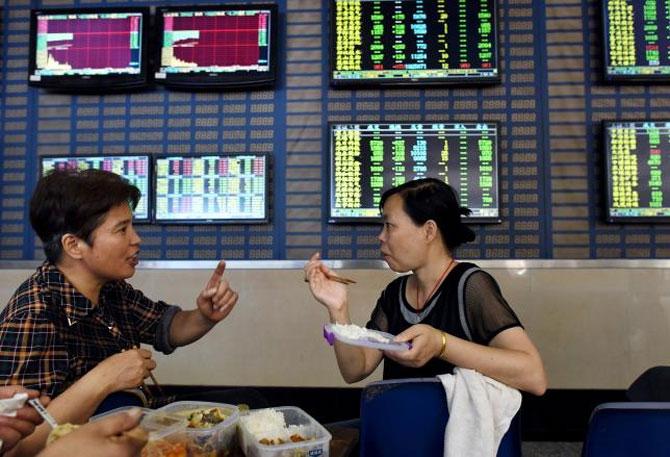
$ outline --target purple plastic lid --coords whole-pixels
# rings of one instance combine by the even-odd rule
[[[329,344],[331,346],[333,346],[335,341],[335,336],[332,331],[330,331],[324,324],[323,331],[323,335],[326,340]]]

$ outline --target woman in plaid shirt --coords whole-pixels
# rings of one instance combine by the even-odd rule
[[[185,311],[176,306],[150,300],[124,281],[134,275],[140,252],[140,238],[132,225],[132,213],[140,198],[140,190],[114,173],[98,170],[59,170],[41,178],[31,199],[30,216],[32,227],[42,241],[47,259],[17,290],[0,315],[0,379],[5,384],[17,384],[42,391],[54,398],[48,409],[58,422],[85,422],[106,396],[114,392],[138,387],[156,366],[150,351],[138,347],[142,343],[151,345],[157,350],[167,354],[176,348],[198,340],[229,314],[239,298],[224,276],[225,262],[220,262],[208,282],[196,298],[197,309]],[[49,426],[41,425],[31,436],[20,443],[20,454],[33,455],[43,445]]]

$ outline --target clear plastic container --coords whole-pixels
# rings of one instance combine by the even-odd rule
[[[245,456],[250,457],[328,457],[331,438],[331,434],[318,422],[300,408],[291,406],[269,408],[283,413],[286,426],[296,425],[301,426],[306,440],[297,442],[289,442],[273,445],[262,444],[258,441],[263,437],[256,437],[248,430],[242,420],[239,424],[240,445]]]
[[[350,337],[342,333],[341,326],[337,326],[330,323],[326,323],[323,328],[323,333],[324,337],[329,344],[333,345],[335,339],[351,345],[374,348],[383,350],[396,351],[403,351],[411,349],[411,343],[407,342],[397,342],[393,341],[394,335],[384,332],[365,328],[361,328],[360,331],[363,335],[357,338]],[[370,338],[375,335],[378,338]]]
[[[146,408],[139,408],[135,406],[124,406],[93,416],[89,422],[94,422],[122,412],[127,412],[131,410],[137,409],[141,410],[144,414],[141,419],[139,426],[147,432],[149,441],[159,440],[173,434],[183,428],[183,420],[179,417],[170,415],[160,411]]]
[[[189,402],[183,401],[169,404],[157,410],[169,417],[178,417],[181,421],[178,429],[164,439],[172,443],[184,443],[188,451],[188,455],[208,455],[225,456],[230,454],[237,445],[237,435],[236,431],[239,418],[239,412],[236,406],[228,404],[208,402]],[[189,427],[188,416],[197,411],[210,410],[217,407],[226,418],[212,427],[196,428]]]

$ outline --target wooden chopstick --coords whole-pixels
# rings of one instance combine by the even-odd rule
[[[154,376],[152,372],[150,372],[149,375],[153,383],[153,384],[156,388],[161,396],[165,396],[165,395],[162,389],[155,376]]]
[[[352,284],[356,284],[355,280],[349,278],[343,277],[328,273],[324,273],[327,279],[343,284],[348,285]],[[305,278],[304,280],[305,282],[309,282],[309,280]]]
[[[349,278],[332,275],[326,275],[329,280],[333,280],[333,281],[348,285],[350,284],[354,284],[357,282],[354,280]]]

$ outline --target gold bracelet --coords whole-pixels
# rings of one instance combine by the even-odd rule
[[[447,336],[446,332],[441,332],[442,341],[442,345],[440,353],[439,352],[438,358],[442,358],[447,355],[445,354],[447,346]]]

